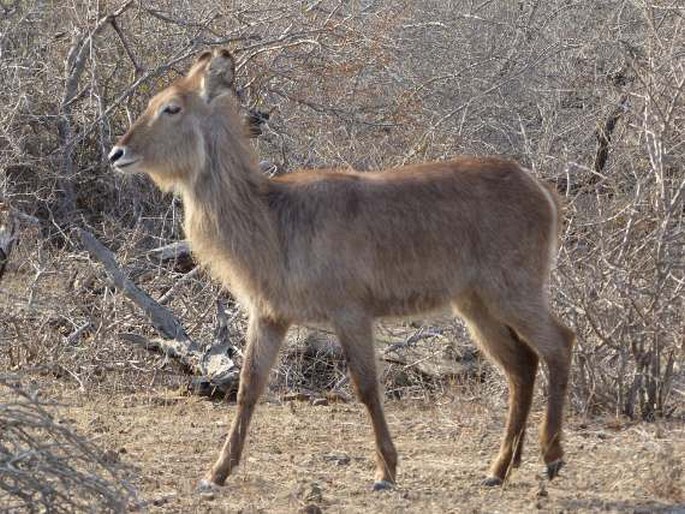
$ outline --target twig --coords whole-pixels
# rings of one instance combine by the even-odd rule
[[[93,324],[89,321],[88,321],[71,333],[66,339],[69,344],[73,344],[89,329],[93,327]]]
[[[116,33],[125,51],[132,63],[134,67],[136,76],[143,72],[144,68],[139,64],[134,55],[128,43],[125,38],[123,33],[117,22],[116,18],[112,18],[111,23],[112,27]]]
[[[184,275],[163,294],[158,300],[158,304],[164,305],[168,303],[180,286],[184,284],[199,274],[200,268],[196,267],[189,272]]]
[[[608,157],[612,134],[620,117],[628,110],[628,100],[627,95],[623,94],[620,99],[617,106],[611,112],[607,117],[603,126],[598,128],[595,134],[597,141],[597,148],[595,154],[594,162],[592,168],[595,172],[590,178],[590,183],[593,184],[597,182],[599,178],[604,176],[604,170]]]

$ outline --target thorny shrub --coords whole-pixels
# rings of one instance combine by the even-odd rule
[[[5,512],[53,512],[58,513],[81,512],[125,512],[128,506],[135,506],[135,493],[127,478],[127,471],[118,461],[118,457],[115,453],[103,451],[74,431],[65,421],[55,416],[53,412],[56,406],[45,400],[36,392],[30,392],[19,387],[17,377],[0,375],[0,474],[0,502]]]

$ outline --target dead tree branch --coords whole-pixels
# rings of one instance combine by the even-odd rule
[[[141,307],[159,334],[168,339],[188,343],[190,351],[196,351],[196,346],[188,337],[184,329],[175,317],[165,308],[160,305],[128,279],[117,264],[114,255],[88,231],[80,229],[79,233],[81,241],[91,255],[93,257],[104,265],[106,271],[116,287],[122,291],[125,296]]]
[[[163,337],[152,340],[137,334],[119,334],[124,340],[163,354],[178,361],[192,373],[201,377],[194,380],[194,384],[202,384],[202,393],[209,389],[213,392],[229,393],[238,389],[239,369],[230,356],[239,353],[230,342],[225,327],[225,317],[219,304],[219,326],[216,339],[213,344],[199,345],[189,337],[182,325],[171,312],[157,302],[133,283],[119,267],[113,254],[94,235],[81,228],[79,233],[81,241],[92,257],[104,265],[106,272],[116,287],[128,298],[143,310],[155,329]]]

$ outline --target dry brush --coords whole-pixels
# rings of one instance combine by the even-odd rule
[[[340,2],[331,0],[292,4],[263,0],[233,2],[229,9],[208,2],[76,1],[4,2],[0,12],[0,191],[4,217],[12,214],[18,237],[0,289],[9,304],[0,325],[10,351],[0,357],[2,366],[36,370],[94,387],[117,368],[141,378],[165,365],[121,343],[116,334],[129,331],[152,335],[141,316],[117,296],[96,267],[87,260],[71,227],[86,227],[115,250],[133,280],[177,314],[195,340],[212,341],[217,288],[196,272],[187,279],[188,264],[151,258],[148,251],[181,239],[179,203],[173,198],[156,193],[144,180],[124,180],[108,170],[104,158],[114,139],[141,110],[150,93],[177,76],[196,52],[211,46],[231,46],[237,55],[239,89],[245,106],[271,113],[256,149],[274,173],[315,166],[347,166],[367,170],[467,153],[513,156],[554,184],[566,200],[566,221],[553,289],[555,306],[578,333],[571,390],[573,410],[584,413],[608,412],[646,418],[683,415],[685,307],[684,303],[685,73],[682,5],[672,3],[524,1],[516,2]],[[244,322],[231,298],[221,296],[231,312],[231,335],[239,346]],[[459,335],[460,327],[449,323],[443,330]]]

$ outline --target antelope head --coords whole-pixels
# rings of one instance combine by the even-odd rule
[[[127,173],[148,173],[162,190],[170,190],[192,179],[205,166],[206,152],[205,138],[213,116],[224,106],[228,97],[232,103],[235,66],[233,56],[226,50],[203,52],[186,75],[153,97],[145,110],[109,153],[109,161],[117,170]]]

